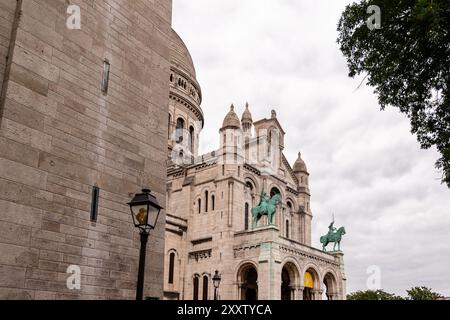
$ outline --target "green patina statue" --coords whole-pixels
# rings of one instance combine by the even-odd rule
[[[338,250],[340,250],[340,242],[342,238],[342,236],[346,233],[344,227],[340,227],[340,228],[336,230],[334,226],[334,221],[328,226],[329,231],[328,232],[325,236],[321,236],[320,239],[321,244],[322,243],[323,247],[323,251],[326,251],[326,246],[330,243],[334,242],[333,251],[335,251],[336,244],[338,244]]]
[[[253,219],[253,228],[255,228],[258,222],[262,216],[267,215],[268,217],[268,221],[269,225],[273,225],[273,218],[275,214],[277,204],[281,202],[281,197],[279,194],[275,194],[272,198],[269,198],[263,190],[260,195],[260,200],[257,206],[251,210]]]

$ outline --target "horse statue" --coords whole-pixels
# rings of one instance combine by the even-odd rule
[[[326,246],[330,243],[334,242],[333,251],[335,251],[336,245],[337,243],[338,245],[338,251],[340,251],[340,244],[342,237],[342,236],[346,234],[345,228],[341,227],[335,231],[337,229],[333,227],[334,222],[330,224],[329,231],[325,236],[321,236],[320,238],[320,242],[322,243],[324,253],[326,250]]]
[[[268,221],[269,225],[273,225],[273,218],[275,214],[276,210],[276,206],[281,202],[281,198],[280,194],[275,194],[270,200],[266,195],[264,191],[260,193],[261,195],[260,203],[256,207],[251,209],[252,216],[253,220],[253,228],[257,227],[257,223],[263,215],[268,215]]]

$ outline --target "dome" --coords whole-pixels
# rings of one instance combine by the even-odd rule
[[[242,115],[242,120],[240,121],[245,122],[252,122],[252,116],[249,110],[249,105],[250,104],[246,103],[246,108]]]
[[[241,127],[239,119],[237,115],[234,111],[234,105],[231,105],[230,110],[226,116],[225,117],[223,123],[222,128],[235,128],[237,129]]]
[[[293,169],[294,173],[301,172],[303,172],[308,173],[306,165],[301,156],[301,153],[298,154],[298,158],[295,162],[293,166]]]
[[[181,70],[185,72],[190,76],[195,79],[196,77],[196,73],[193,61],[189,51],[183,41],[177,33],[172,29],[171,36],[171,64]]]

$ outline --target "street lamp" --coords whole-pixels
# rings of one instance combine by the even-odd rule
[[[221,281],[221,277],[218,271],[219,270],[216,270],[214,275],[212,279],[214,288],[214,300],[218,300],[218,289]]]
[[[141,243],[139,261],[138,277],[137,281],[136,300],[142,300],[143,298],[144,276],[145,268],[146,248],[149,232],[155,228],[159,215],[160,211],[162,208],[159,204],[155,196],[152,194],[150,189],[142,189],[142,193],[136,194],[132,200],[127,204],[129,205],[134,225],[140,230],[140,237]]]

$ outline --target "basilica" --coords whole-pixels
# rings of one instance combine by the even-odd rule
[[[224,109],[224,119],[217,138],[219,148],[206,154],[199,154],[200,133],[204,125],[204,116],[201,106],[202,94],[191,55],[181,38],[172,29],[168,131],[168,162],[167,179],[164,278],[164,299],[209,300],[215,299],[236,300],[319,300],[323,299],[336,300],[345,299],[345,278],[342,251],[326,252],[311,246],[311,233],[311,223],[313,216],[310,203],[309,172],[299,152],[297,160],[291,165],[283,154],[285,133],[275,110],[268,110],[267,118],[254,120],[248,103],[239,108],[231,105],[228,110]],[[272,203],[274,212],[273,219],[253,214],[262,202]],[[221,280],[219,285],[212,280],[218,274]],[[236,113],[242,111],[241,117]]]

